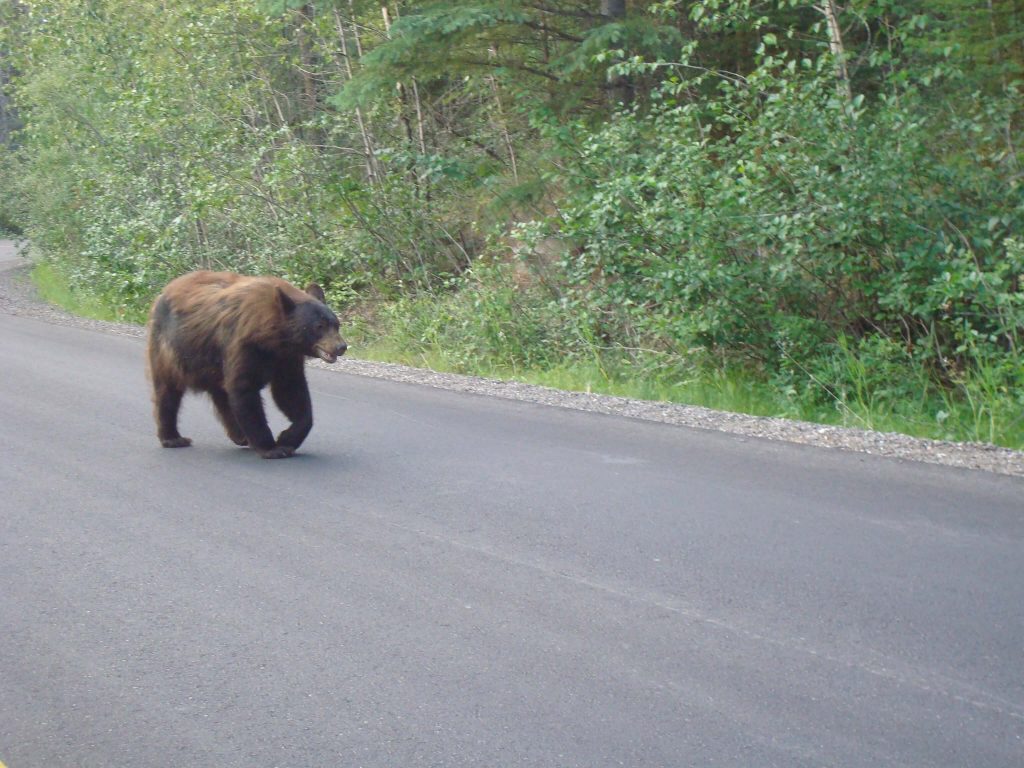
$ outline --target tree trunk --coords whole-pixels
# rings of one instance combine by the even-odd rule
[[[400,81],[396,84],[399,97],[399,105],[400,119],[405,129],[406,137],[409,146],[414,146],[414,133],[411,121],[408,115],[408,106],[409,98],[404,84]],[[418,130],[416,134],[420,139],[421,154],[425,155],[425,144],[423,140],[423,133],[422,112],[420,108],[418,96],[418,88],[414,93],[416,101],[415,106],[418,119]],[[382,6],[381,10],[387,39],[391,39],[391,23],[389,10],[387,6]],[[410,169],[409,176],[416,188],[418,195],[423,194],[419,175],[414,169]],[[430,194],[428,189],[425,195],[429,201]]]
[[[360,107],[355,107],[355,113],[358,127],[361,135],[364,151],[365,164],[367,179],[371,184],[377,181],[376,159],[374,155],[373,145]],[[334,19],[342,50],[347,78],[351,80],[353,76],[353,70],[347,42],[347,37],[340,14],[334,8]]]
[[[314,10],[312,5],[307,3],[300,8],[296,9],[297,23],[296,36],[300,57],[300,75],[302,82],[302,100],[304,104],[306,117],[311,121],[315,118],[317,107],[317,100],[316,85],[314,79],[315,62],[311,49],[308,29],[312,24]]]
[[[519,183],[517,160],[505,116],[498,86],[496,79],[492,73],[488,77],[492,92],[495,102],[497,123],[501,131],[505,143],[511,169],[515,183]],[[489,54],[492,61],[496,60],[497,55],[495,47],[491,46],[489,49]]]
[[[841,33],[841,28],[839,22],[839,10],[834,0],[826,0],[817,8],[826,18],[829,34],[830,50],[834,58],[837,82],[837,86],[841,96],[845,98],[848,102],[852,101],[852,93],[846,63],[846,56]]]
[[[418,84],[416,79],[413,75],[411,82],[413,96],[413,100],[417,121],[417,134],[421,155],[426,156],[425,129],[422,107],[418,89]],[[400,17],[400,13],[398,4],[396,1],[395,10],[395,16],[396,20]],[[388,32],[390,37],[390,28]],[[386,14],[385,21],[387,21]]]
[[[612,108],[620,105],[627,106],[632,103],[634,94],[632,85],[627,77],[620,75],[611,76],[608,93]],[[618,22],[624,20],[626,16],[626,0],[600,0],[600,14],[610,22]]]
[[[620,19],[625,17],[626,13],[626,4],[625,0],[601,0],[601,15],[608,17]]]

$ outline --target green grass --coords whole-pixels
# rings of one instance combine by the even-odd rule
[[[365,359],[400,363],[435,370],[526,382],[560,389],[700,406],[737,413],[795,419],[815,423],[900,433],[918,437],[963,442],[983,442],[1024,450],[1024,411],[1020,394],[995,385],[996,375],[984,368],[966,374],[959,386],[943,389],[928,381],[924,373],[889,388],[879,387],[862,362],[848,355],[840,358],[849,384],[845,389],[809,384],[817,390],[817,397],[798,396],[743,370],[696,365],[681,372],[677,369],[639,371],[596,353],[592,361],[570,361],[548,367],[521,367],[497,363],[485,356],[474,356],[456,348],[447,348],[433,340],[411,339],[394,329],[361,327],[352,338],[354,356]],[[912,371],[901,375],[913,377]]]
[[[32,269],[31,276],[41,298],[79,316],[103,321],[144,323],[146,319],[146,311],[114,303],[110,297],[83,291],[72,286],[71,282],[65,274],[48,262],[38,262]]]

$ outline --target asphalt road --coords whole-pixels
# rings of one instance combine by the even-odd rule
[[[227,442],[205,401],[187,399],[182,424],[194,448],[160,449],[151,420],[141,341],[0,314],[0,760],[10,768],[358,766],[757,766],[1021,766],[1024,760],[1024,483],[1019,479],[782,444],[310,370],[317,425],[297,457],[267,462]]]

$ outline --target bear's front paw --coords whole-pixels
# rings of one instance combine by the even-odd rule
[[[261,457],[265,459],[277,459],[290,457],[294,455],[295,449],[289,446],[277,446],[267,451],[261,452]]]
[[[173,438],[161,439],[161,445],[166,448],[176,448],[187,447],[192,444],[192,440],[188,437],[180,437]]]

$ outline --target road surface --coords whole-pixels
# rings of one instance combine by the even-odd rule
[[[205,400],[187,398],[181,423],[194,448],[160,449],[151,419],[141,340],[0,314],[0,761],[10,768],[346,766],[758,766],[1021,766],[1024,756],[1024,481],[1014,478],[777,443],[310,370],[316,425],[297,457],[267,462],[227,442]]]

